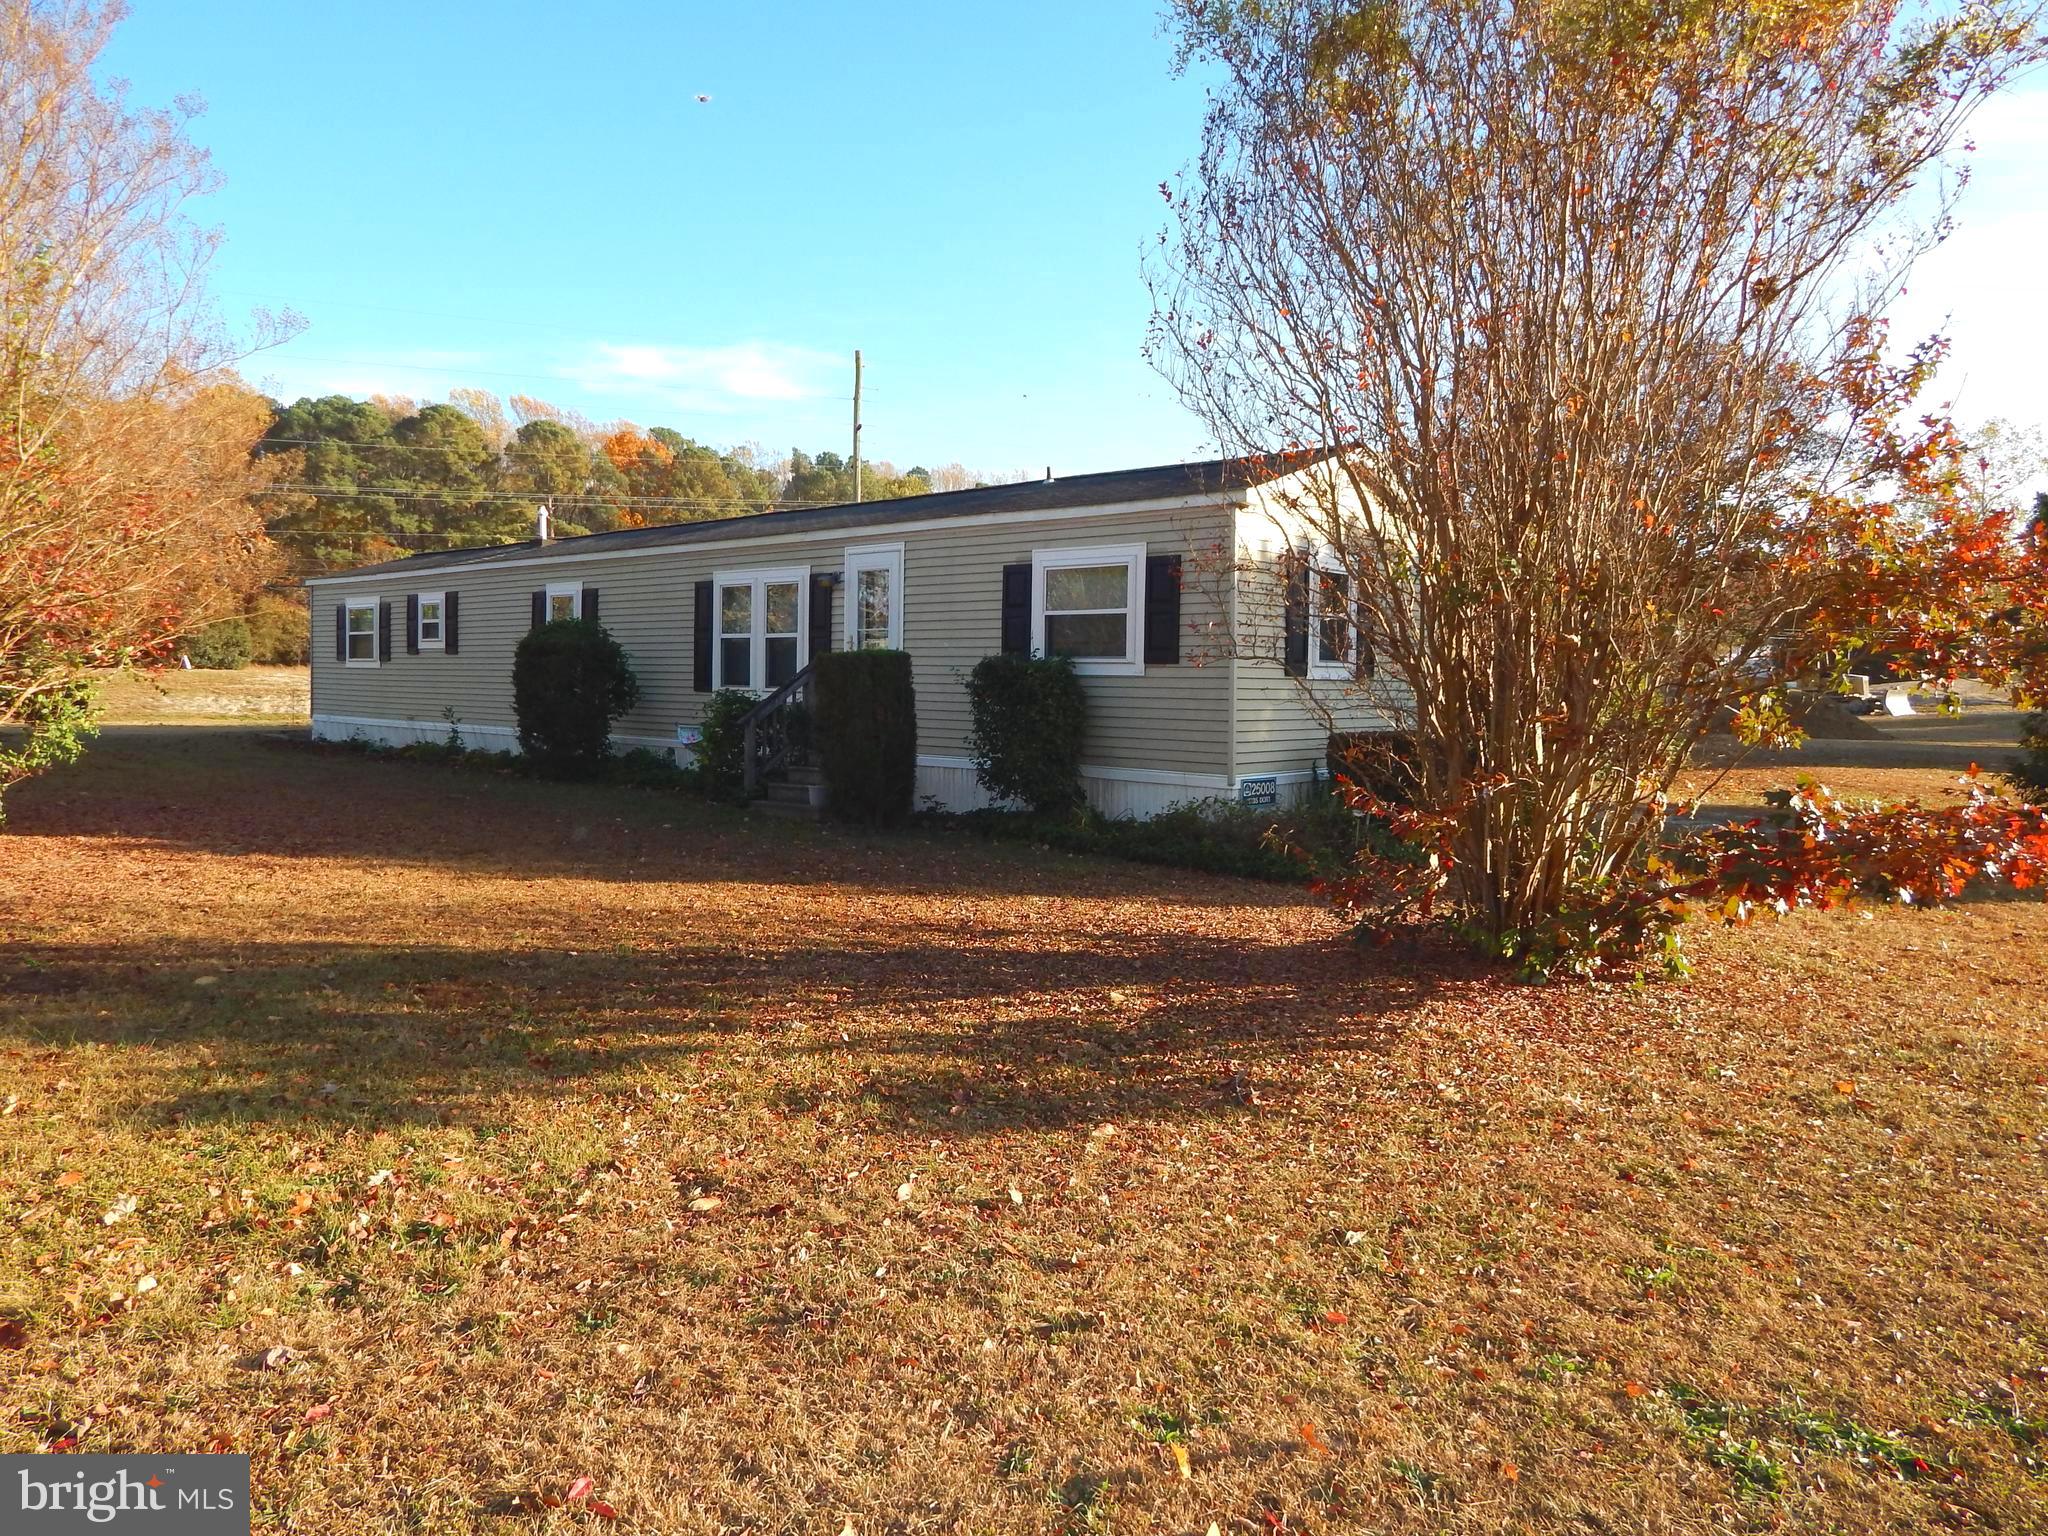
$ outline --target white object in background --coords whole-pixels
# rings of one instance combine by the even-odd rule
[[[1893,689],[1885,693],[1884,706],[1887,714],[1896,717],[1911,716],[1916,713],[1910,696],[1905,690]]]

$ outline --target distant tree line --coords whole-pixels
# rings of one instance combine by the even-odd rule
[[[779,507],[853,501],[853,464],[837,452],[793,450],[786,459],[770,460],[752,445],[719,450],[662,425],[647,430],[626,422],[599,425],[535,398],[515,395],[506,403],[484,390],[455,390],[447,403],[418,404],[406,398],[329,396],[273,405],[270,425],[253,451],[275,471],[261,502],[268,528],[296,575],[343,568],[426,550],[514,541],[531,536],[536,508],[548,505],[556,533],[567,535],[734,516]],[[900,471],[887,462],[863,462],[860,491],[862,500],[892,499],[982,483],[957,464]]]

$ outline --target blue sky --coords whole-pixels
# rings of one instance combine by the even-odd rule
[[[226,183],[199,211],[226,231],[214,286],[228,314],[289,303],[311,322],[304,336],[251,362],[246,373],[275,394],[387,392],[434,399],[456,384],[537,395],[599,419],[669,425],[709,443],[846,449],[853,348],[866,354],[865,451],[903,465],[959,460],[982,471],[1113,468],[1200,456],[1206,435],[1139,355],[1149,308],[1139,250],[1163,224],[1158,187],[1196,152],[1200,86],[1170,76],[1171,47],[1150,0],[1041,0],[1026,7],[955,0],[696,0],[628,5],[279,6],[230,0],[137,0],[104,62],[147,102],[196,91],[209,105],[195,129]],[[2040,168],[2048,154],[2048,90],[2036,85],[1985,115],[1961,233],[1918,274],[1898,335],[1945,327],[1957,345],[1948,383],[1963,418],[2041,422],[2048,319],[2036,274],[2048,241]]]

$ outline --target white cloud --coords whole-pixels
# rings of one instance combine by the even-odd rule
[[[843,366],[843,360],[813,349],[768,342],[746,342],[722,346],[696,347],[599,343],[588,357],[563,369],[564,374],[594,393],[643,395],[654,390],[676,406],[699,410],[732,411],[757,402],[793,402],[820,398],[830,393],[832,371]]]
[[[288,402],[300,396],[347,395],[360,398],[375,394],[405,397],[423,401],[444,398],[450,388],[487,381],[476,378],[476,370],[486,365],[486,355],[472,351],[409,349],[374,358],[333,357],[314,347],[304,351],[294,342],[257,355],[244,364],[243,375],[272,396]]]

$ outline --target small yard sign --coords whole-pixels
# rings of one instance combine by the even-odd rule
[[[1244,778],[1239,781],[1239,800],[1242,805],[1250,807],[1272,807],[1277,805],[1278,795],[1277,776],[1268,775]]]

